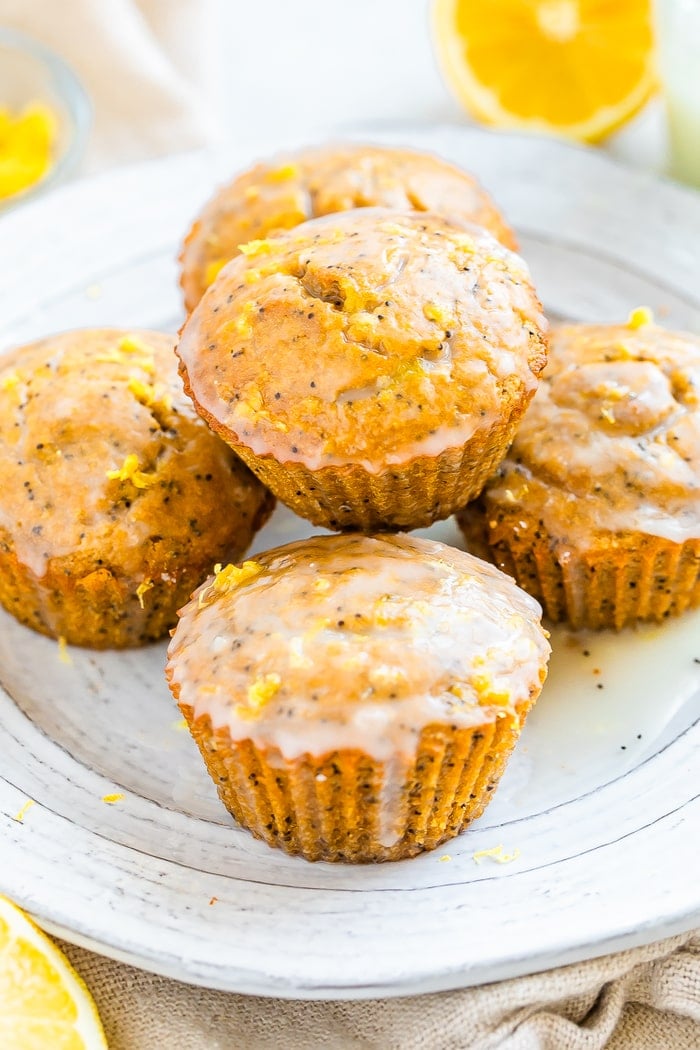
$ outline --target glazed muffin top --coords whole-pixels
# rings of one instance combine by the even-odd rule
[[[187,311],[192,310],[224,264],[238,252],[240,245],[293,227],[318,216],[361,207],[376,206],[434,212],[485,227],[510,249],[518,247],[514,236],[490,198],[473,176],[433,155],[396,148],[361,145],[340,145],[314,148],[256,165],[219,190],[199,215],[185,241],[181,256],[182,270],[181,279]]]
[[[183,327],[177,351],[186,388],[209,424],[234,446],[245,445],[256,455],[270,454],[281,462],[299,462],[311,469],[355,463],[374,473],[421,456],[434,456],[490,428],[530,399],[546,358],[546,324],[525,263],[479,228],[453,225],[439,216],[367,208],[320,218],[270,240],[254,241],[226,266]]]
[[[680,543],[700,537],[700,336],[667,331],[650,322],[648,311],[634,311],[627,325],[611,326],[568,325],[554,330],[550,358],[543,380],[504,463],[484,493],[487,508],[497,503],[523,518],[523,527],[530,527],[541,519],[552,536],[575,538],[582,532],[584,538],[593,530],[638,531]]]
[[[214,727],[226,727],[233,739],[251,739],[259,746],[275,746],[288,758],[355,747],[384,760],[397,752],[412,753],[423,728],[434,723],[468,727],[513,715],[517,705],[539,690],[550,648],[540,625],[540,606],[497,569],[446,545],[400,534],[389,536],[318,536],[272,550],[239,567],[228,566],[201,586],[184,609],[170,645],[167,673],[179,703],[193,707],[195,717],[209,716]]]
[[[39,578],[54,558],[87,557],[93,569],[105,559],[125,573],[139,579],[151,558],[160,563],[202,543],[214,549],[229,549],[233,514],[253,517],[265,495],[261,485],[197,416],[178,379],[172,336],[154,332],[103,329],[66,332],[16,349],[0,358],[0,540]],[[221,515],[222,499],[230,514]]]

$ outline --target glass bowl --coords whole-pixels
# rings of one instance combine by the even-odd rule
[[[33,102],[45,103],[55,115],[58,126],[53,162],[44,177],[26,189],[0,201],[0,210],[26,201],[52,188],[76,172],[84,154],[91,124],[91,106],[84,88],[70,67],[58,56],[40,43],[20,32],[0,26],[0,108],[6,107],[15,113]]]

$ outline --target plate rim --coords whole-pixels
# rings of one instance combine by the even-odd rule
[[[262,969],[257,976],[248,969],[222,975],[220,983],[209,972],[206,977],[189,965],[192,961],[153,949],[150,953],[142,946],[138,951],[105,938],[95,939],[72,920],[68,926],[55,909],[53,916],[30,895],[15,892],[14,897],[30,911],[44,927],[64,938],[121,961],[191,983],[246,993],[285,998],[341,998],[352,999],[409,995],[421,992],[446,990],[533,972],[533,960],[544,961],[544,966],[563,965],[645,943],[658,937],[682,932],[700,924],[700,897],[692,910],[685,909],[683,914],[667,913],[661,922],[655,919],[646,924],[637,924],[596,943],[604,950],[591,952],[591,944],[573,946],[568,950],[558,949],[556,963],[532,956],[502,961],[500,968],[508,971],[498,976],[499,966],[484,974],[465,973],[464,968],[431,969],[432,976],[419,974],[398,984],[308,985],[293,984],[272,988]],[[681,201],[691,202],[700,217],[700,196],[669,181],[627,167],[622,163],[573,144],[516,133],[504,133],[452,124],[432,125],[395,124],[354,129],[332,135],[338,142],[345,138],[375,140],[389,134],[410,139],[427,135],[438,140],[441,135],[461,135],[478,141],[482,136],[494,136],[549,148],[574,152],[600,168],[611,167],[638,185],[661,186]],[[152,170],[153,176],[174,164],[223,168],[234,154],[231,150],[202,151],[163,158],[102,173],[61,188],[49,196],[23,205],[0,218],[0,232],[26,224],[25,215],[40,218],[44,211],[51,215],[65,202],[79,202],[84,192],[96,192],[101,185],[109,188],[120,181],[139,180]],[[237,158],[256,153],[263,142],[239,145],[235,152]],[[6,782],[0,772],[0,798]],[[124,849],[128,847],[110,840],[112,845]],[[650,762],[657,758],[655,753],[644,761]],[[557,804],[551,809],[560,809],[567,802]],[[667,744],[663,751],[675,745],[675,740]],[[164,858],[163,865],[177,863]],[[588,794],[609,786],[605,783]],[[633,770],[616,779],[624,780]]]

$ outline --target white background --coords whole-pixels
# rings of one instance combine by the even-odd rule
[[[430,21],[431,0],[215,0],[212,15],[216,52],[212,57],[211,88],[227,138],[269,142],[296,136],[302,145],[335,129],[362,123],[461,121],[468,119],[443,82],[433,52]],[[640,117],[606,143],[607,150],[637,166],[663,169],[665,148],[661,104],[655,101]]]

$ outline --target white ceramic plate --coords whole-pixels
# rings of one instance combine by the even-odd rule
[[[294,997],[369,997],[444,989],[512,976],[628,946],[691,927],[700,921],[697,795],[700,681],[700,613],[663,626],[614,636],[576,637],[557,630],[549,680],[494,801],[480,822],[444,849],[406,862],[369,867],[311,864],[272,850],[236,826],[222,808],[163,682],[164,645],[128,653],[71,652],[72,664],[61,663],[57,645],[2,616],[0,626],[0,886],[49,929],[97,950],[182,979],[231,990]],[[406,129],[372,136],[434,150],[478,172],[514,222],[547,307],[553,314],[580,320],[620,320],[637,304],[651,305],[667,323],[700,331],[700,198],[617,166],[597,155],[543,140],[448,128],[426,131]],[[253,158],[242,150],[236,157],[168,160],[74,185],[10,215],[0,224],[0,347],[73,326],[105,324],[175,328],[181,318],[174,260],[179,236],[216,181]],[[279,510],[255,544],[260,549],[306,533],[307,525]],[[498,846],[520,856],[505,865],[473,854]],[[458,544],[456,529],[448,522],[430,533]],[[114,793],[124,796],[111,806],[102,797]],[[29,798],[36,803],[15,820]]]

